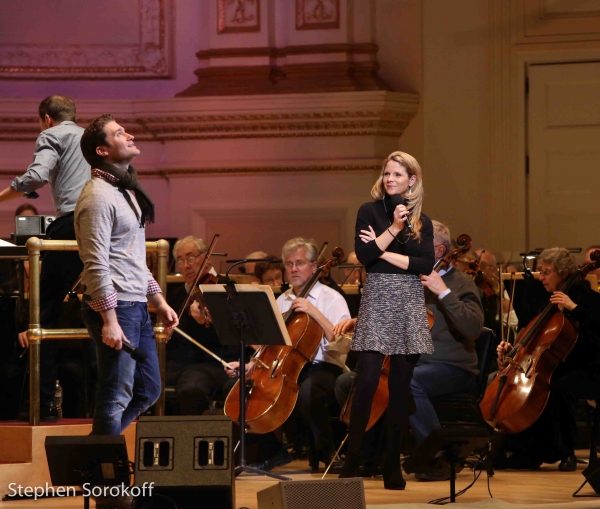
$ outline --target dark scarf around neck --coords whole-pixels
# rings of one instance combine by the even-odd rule
[[[112,164],[103,163],[98,165],[98,169],[111,175],[118,179],[117,185],[119,188],[133,191],[141,211],[140,226],[144,227],[146,223],[155,223],[155,209],[154,204],[150,197],[137,180],[137,172],[132,165],[129,165],[128,170],[124,171]],[[130,201],[130,205],[137,216],[137,212],[133,204]]]

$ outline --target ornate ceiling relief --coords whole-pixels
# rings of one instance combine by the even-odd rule
[[[0,78],[29,79],[112,79],[161,78],[170,77],[172,72],[171,40],[172,36],[172,29],[170,21],[171,0],[138,0],[139,35],[135,44],[110,43],[110,35],[107,33],[106,43],[99,44],[86,41],[64,45],[44,44],[8,44],[0,45]],[[93,23],[98,11],[86,3],[72,3],[73,19],[77,19],[79,23]]]

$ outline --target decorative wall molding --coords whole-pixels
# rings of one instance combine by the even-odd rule
[[[519,44],[532,43],[565,42],[600,40],[600,0],[571,0],[567,2],[552,0],[514,0],[514,11],[520,21],[515,24],[517,40]]]
[[[272,166],[238,167],[183,168],[175,168],[156,170],[142,171],[138,172],[144,177],[159,177],[163,178],[184,177],[212,174],[257,174],[280,173],[313,173],[334,172],[338,171],[347,172],[370,171],[377,171],[381,169],[381,164],[347,165],[343,164],[337,165],[329,164],[331,165],[302,165],[286,166],[276,165]]]
[[[108,41],[104,44],[75,44],[67,45],[39,44],[0,45],[0,79],[131,79],[168,78],[172,73],[173,59],[171,53],[172,28],[171,23],[172,0],[138,0],[140,30],[138,44],[112,44]]]
[[[378,45],[373,43],[357,43],[353,44],[345,43],[333,43],[331,44],[295,45],[280,48],[272,47],[252,47],[220,48],[198,51],[195,56],[201,60],[213,58],[232,58],[247,57],[266,56],[272,58],[282,58],[291,55],[309,55],[320,54],[343,53],[348,55],[363,54],[377,55]]]
[[[349,111],[265,114],[212,115],[182,116],[172,115],[145,117],[119,117],[119,122],[125,125],[136,125],[132,130],[138,140],[159,142],[183,140],[242,138],[277,138],[327,136],[363,136],[367,135],[400,137],[402,133],[416,112],[418,105],[417,97],[404,93],[407,99],[401,110],[389,111]],[[39,133],[39,126],[35,117],[12,117],[2,116],[0,120],[0,141],[34,141]],[[81,118],[77,122],[82,126],[88,125],[94,118]]]
[[[217,33],[253,32],[260,31],[260,0],[218,0],[217,9]]]
[[[143,178],[161,178],[168,179],[176,177],[191,177],[201,175],[230,174],[259,174],[282,173],[312,173],[335,172],[339,171],[344,172],[377,171],[381,170],[381,165],[377,163],[372,164],[352,165],[341,164],[339,165],[332,164],[326,165],[298,165],[288,166],[276,165],[270,166],[266,165],[246,167],[242,166],[194,168],[168,168],[156,170],[144,170],[138,169],[139,175]],[[0,178],[6,177],[11,179],[22,174],[24,169],[20,168],[12,170],[0,170]]]
[[[340,28],[340,4],[339,0],[296,0],[296,30],[303,30],[326,29],[336,29]]]
[[[199,82],[177,94],[177,97],[191,97],[198,96],[276,94],[356,91],[391,90],[390,86],[378,76],[379,64],[375,61],[346,61],[332,62],[262,66],[210,67],[197,69],[195,73]]]

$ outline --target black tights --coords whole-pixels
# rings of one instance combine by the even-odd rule
[[[408,427],[408,419],[409,411],[408,406],[410,386],[414,368],[421,354],[402,355],[390,355],[390,368],[388,381],[389,393],[389,401],[386,426],[387,451],[399,457],[400,444]],[[371,351],[358,352],[358,377],[353,398],[348,436],[347,449],[348,454],[353,455],[360,454],[362,440],[368,423],[374,394],[381,374],[381,370],[385,356],[379,352]]]

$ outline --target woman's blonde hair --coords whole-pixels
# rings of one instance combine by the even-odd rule
[[[416,181],[410,189],[410,193],[406,193],[405,199],[406,201],[406,206],[411,212],[410,222],[417,238],[420,238],[420,231],[422,224],[420,217],[422,209],[422,202],[424,193],[422,169],[416,159],[408,153],[397,151],[390,154],[383,162],[381,172],[371,191],[372,197],[377,200],[383,199],[386,193],[383,184],[383,176],[386,166],[389,161],[395,161],[406,169],[409,177],[416,176]]]

